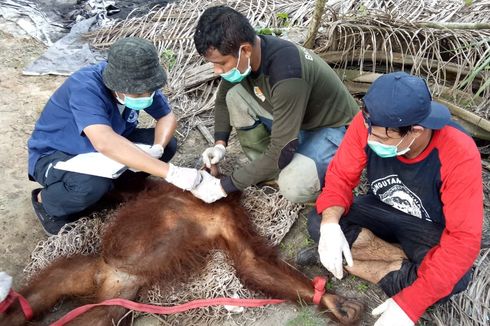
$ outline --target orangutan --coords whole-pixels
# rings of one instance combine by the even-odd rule
[[[241,281],[250,289],[259,290],[272,297],[297,302],[312,303],[314,290],[309,279],[279,258],[275,250],[260,236],[256,233],[245,210],[240,204],[238,195],[230,195],[226,198],[212,204],[204,203],[190,194],[162,181],[149,181],[145,189],[121,206],[105,228],[102,237],[102,249],[100,254],[89,256],[80,255],[59,259],[33,277],[25,288],[19,291],[27,300],[33,309],[34,317],[38,319],[63,297],[82,297],[93,303],[112,298],[136,299],[141,291],[152,284],[164,282],[187,276],[205,266],[205,260],[210,249],[222,249],[227,251]],[[342,324],[353,324],[359,320],[363,307],[362,303],[333,294],[324,293],[319,306]],[[117,306],[95,307],[72,321],[70,325],[110,325],[123,317],[127,309]],[[0,318],[0,325],[14,326],[27,324],[19,304],[15,302]]]

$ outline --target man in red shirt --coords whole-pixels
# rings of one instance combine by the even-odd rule
[[[400,72],[384,75],[374,82],[364,98],[364,108],[354,119],[326,173],[325,186],[316,203],[316,210],[309,214],[308,227],[310,235],[318,244],[318,252],[321,263],[339,279],[343,276],[342,255],[347,261],[346,270],[352,274],[379,285],[390,298],[374,310],[373,314],[380,316],[375,325],[413,325],[429,306],[465,289],[471,279],[473,263],[479,253],[483,219],[483,197],[480,155],[474,141],[452,122],[447,108],[433,101],[423,79]],[[358,183],[364,167],[366,168],[369,187],[368,195],[353,198],[352,191]]]

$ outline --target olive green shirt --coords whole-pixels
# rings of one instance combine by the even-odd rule
[[[273,178],[280,169],[278,163],[281,152],[287,144],[298,138],[300,130],[312,130],[325,127],[339,127],[348,125],[359,109],[357,104],[344,85],[329,65],[313,52],[282,39],[270,36],[259,36],[261,40],[261,63],[258,71],[254,71],[240,83],[248,92],[254,96],[259,104],[272,115],[273,119],[270,144],[264,154],[257,159],[234,171],[231,176],[232,183],[237,188],[241,190],[250,185]],[[229,115],[225,99],[228,90],[236,85],[223,80],[218,89],[215,105],[215,139],[227,141],[231,130]]]

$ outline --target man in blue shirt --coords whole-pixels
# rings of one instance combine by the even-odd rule
[[[45,107],[28,142],[29,157],[28,168],[29,177],[44,186],[32,192],[32,201],[36,214],[47,234],[57,234],[63,225],[76,219],[74,214],[81,212],[95,204],[109,191],[114,187],[114,179],[66,171],[54,168],[55,163],[65,161],[78,154],[96,151],[135,170],[160,177],[180,188],[190,190],[200,183],[201,177],[196,169],[176,167],[168,162],[176,152],[176,141],[173,136],[177,123],[165,97],[159,89],[166,83],[166,74],[159,62],[159,56],[152,42],[138,38],[125,38],[116,42],[109,51],[108,61],[80,69],[67,79],[51,97]],[[156,120],[155,128],[140,129],[136,128],[140,110],[144,110]],[[152,145],[150,149],[145,151],[137,147],[134,143],[143,143]],[[129,171],[122,174],[129,174],[134,173]]]

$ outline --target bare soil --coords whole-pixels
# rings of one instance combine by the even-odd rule
[[[32,189],[39,187],[37,183],[29,181],[27,177],[27,141],[33,129],[35,122],[48,98],[66,78],[58,76],[41,76],[35,77],[22,75],[22,69],[34,60],[45,51],[46,47],[30,37],[15,35],[0,31],[0,50],[2,63],[0,67],[0,121],[4,128],[0,142],[1,179],[3,187],[0,193],[0,271],[4,271],[13,276],[15,288],[19,288],[25,280],[23,269],[30,260],[30,254],[40,240],[47,239],[31,207],[30,194]],[[358,298],[369,306],[364,316],[362,324],[367,325],[373,324],[373,319],[368,312],[379,303],[383,295],[377,287],[349,276],[340,281],[332,279],[329,283],[329,290],[333,290],[349,296]],[[302,317],[304,308],[283,304],[268,310],[263,317],[253,325],[319,325],[318,320],[312,321]],[[306,230],[306,215],[310,205],[304,212],[280,246],[282,255],[286,260],[293,261],[298,250],[310,244]],[[186,140],[175,159],[176,164],[198,158],[201,151],[206,145],[204,138],[196,131]],[[318,266],[301,270],[310,277],[326,274],[326,270]],[[158,325],[158,320],[152,317],[143,317],[135,325]],[[321,324],[332,324],[325,319],[319,319]],[[226,325],[235,325],[232,320]],[[0,28],[5,23],[0,21]],[[315,309],[310,309],[310,315]]]
[[[0,122],[4,127],[0,141],[1,180],[3,185],[0,195],[0,271],[5,271],[13,277],[14,281],[13,287],[18,289],[25,281],[23,270],[30,260],[30,255],[38,242],[45,240],[46,236],[33,212],[30,196],[31,190],[40,186],[35,182],[29,181],[27,175],[27,142],[36,121],[45,104],[53,92],[62,84],[66,77],[56,76],[22,76],[22,70],[46,50],[46,46],[27,36],[13,35],[0,30],[0,50],[2,63],[0,67]],[[294,305],[281,305],[281,308],[271,309],[259,324],[268,325],[284,325],[287,320],[295,317],[297,310]],[[203,148],[207,145],[198,132],[193,134],[179,152],[180,157],[176,157],[177,161],[189,161],[189,157],[198,157],[200,152],[197,148]],[[158,325],[158,320],[152,317],[145,317],[137,321],[136,325]],[[230,325],[235,324],[231,320]]]
[[[33,212],[30,200],[30,191],[38,186],[36,183],[29,181],[27,177],[27,142],[36,120],[44,105],[54,90],[63,82],[65,78],[52,76],[30,77],[21,74],[23,68],[46,50],[44,46],[31,38],[11,35],[0,31],[0,51],[1,55],[0,76],[0,122],[4,127],[0,141],[1,180],[3,187],[0,193],[0,270],[5,271],[14,277],[14,286],[18,287],[23,279],[22,270],[29,260],[30,253],[39,241],[46,237]]]

